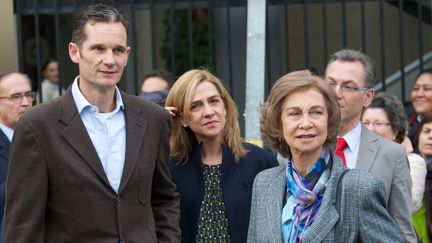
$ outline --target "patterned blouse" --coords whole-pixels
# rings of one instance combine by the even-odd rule
[[[225,214],[225,208],[221,183],[221,165],[207,165],[203,164],[204,190],[204,196],[201,203],[200,214],[198,221],[198,229],[196,239],[196,243],[212,243],[210,242],[226,243],[230,242],[230,236],[228,230],[229,228],[228,221]]]

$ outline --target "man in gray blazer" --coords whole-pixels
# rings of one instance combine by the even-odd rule
[[[346,160],[346,166],[350,168],[356,168],[368,172],[381,179],[384,184],[386,191],[386,196],[389,213],[400,229],[405,242],[416,242],[416,238],[414,230],[412,226],[410,204],[411,206],[411,191],[412,183],[409,171],[409,166],[405,150],[402,146],[371,132],[360,123],[363,108],[367,107],[371,102],[374,96],[375,70],[374,64],[370,57],[358,51],[343,49],[332,55],[326,69],[325,77],[327,82],[335,88],[341,110],[342,122],[338,137],[342,137],[346,141],[347,145],[343,150],[343,154]]]
[[[179,217],[179,196],[170,177],[169,162],[169,141],[171,120],[168,112],[155,104],[121,92],[116,85],[120,80],[130,52],[127,42],[127,28],[123,16],[114,7],[98,4],[89,7],[76,16],[69,51],[70,59],[79,66],[79,73],[72,85],[61,97],[38,105],[23,115],[17,124],[11,148],[10,163],[7,181],[6,212],[6,242],[20,243],[67,242],[88,242],[95,243],[118,242],[138,243],[145,242],[180,242]]]

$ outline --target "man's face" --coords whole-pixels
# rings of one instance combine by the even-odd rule
[[[21,74],[13,73],[3,78],[0,83],[0,123],[12,129],[14,129],[19,118],[25,111],[32,107],[32,100],[24,96],[20,99],[13,99],[10,97],[17,95],[23,95],[27,94],[31,91],[31,87],[29,82],[27,78]]]
[[[347,62],[335,61],[326,69],[326,80],[330,83],[332,83],[335,88],[339,105],[341,109],[341,118],[342,126],[339,135],[342,136],[348,132],[356,126],[360,120],[363,108],[368,106],[373,99],[374,91],[373,89],[358,90],[358,88],[363,88],[368,87],[363,78],[364,72],[364,68],[362,63],[358,61],[354,62]],[[346,87],[341,88],[342,84]],[[350,87],[355,89],[345,88]]]
[[[130,51],[130,47],[127,47],[127,33],[122,23],[102,23],[98,22],[94,23],[91,22],[86,24],[84,28],[87,38],[78,46],[74,43],[69,43],[69,54],[73,62],[79,64],[80,84],[80,89],[93,90],[99,90],[112,89],[118,82],[122,76],[123,70],[126,65]]]

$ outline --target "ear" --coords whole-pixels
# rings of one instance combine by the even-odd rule
[[[70,42],[68,46],[69,55],[71,59],[74,63],[79,63],[80,57],[81,59],[80,55],[79,48],[76,43],[74,43]]]
[[[371,103],[373,99],[374,95],[374,90],[375,89],[371,88],[366,91],[366,94],[363,101],[363,107],[368,107]]]
[[[186,119],[182,116],[181,115],[179,120],[181,125],[186,128],[187,126],[188,128],[188,124]]]
[[[130,53],[131,49],[129,46],[126,48],[126,54],[127,54],[125,62],[124,67],[126,67]]]

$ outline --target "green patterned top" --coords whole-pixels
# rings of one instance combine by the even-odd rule
[[[221,165],[207,165],[203,164],[204,190],[204,195],[202,203],[201,201],[200,215],[198,221],[198,230],[196,238],[196,243],[211,243],[215,242],[220,243],[226,243],[230,242],[230,236],[228,230],[229,228],[228,221],[225,214],[225,208],[221,183]]]

